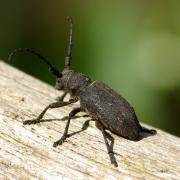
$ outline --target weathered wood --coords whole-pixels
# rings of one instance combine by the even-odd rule
[[[180,139],[161,130],[157,130],[157,135],[145,138],[137,142],[129,141],[123,138],[113,135],[115,139],[114,151],[119,166],[116,168],[110,164],[110,162],[101,132],[95,128],[92,122],[90,127],[85,131],[70,137],[63,145],[56,148],[52,147],[53,142],[59,139],[64,129],[66,121],[61,118],[66,117],[72,108],[78,106],[78,103],[58,109],[49,110],[45,116],[45,122],[35,125],[26,126],[21,123],[25,120],[35,118],[47,104],[53,101],[56,97],[62,93],[57,91],[52,87],[0,61],[0,179],[60,179],[64,177],[71,179],[161,179],[180,179]],[[70,128],[70,132],[74,132],[80,130],[84,121],[89,117],[83,117],[83,112],[80,116],[73,119]]]

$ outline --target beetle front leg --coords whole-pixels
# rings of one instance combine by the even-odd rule
[[[40,121],[43,117],[46,112],[49,108],[57,108],[65,106],[70,104],[73,102],[64,102],[60,101],[62,102],[57,102],[49,104],[40,114],[36,119],[31,120],[27,120],[23,122],[24,125],[29,124],[27,125],[39,123]]]
[[[58,141],[54,142],[53,147],[57,147],[58,145],[62,145],[62,144],[65,140],[65,139],[69,137],[68,132],[69,127],[71,119],[79,112],[81,111],[81,108],[75,108],[69,113],[69,117],[65,128],[64,132],[62,136]]]
[[[119,167],[118,166],[116,159],[114,155],[113,149],[114,143],[114,139],[109,133],[105,131],[105,129],[101,123],[97,121],[96,122],[96,127],[101,130],[101,131],[103,135],[104,139],[107,149],[110,159],[112,165],[113,163],[115,167]],[[108,140],[107,140],[108,138],[111,142],[109,146],[109,144]]]
[[[54,99],[59,102],[63,101],[65,97],[68,93],[66,90],[62,95],[57,97],[57,98]]]

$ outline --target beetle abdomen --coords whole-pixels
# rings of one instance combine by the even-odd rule
[[[88,111],[90,115],[94,118],[98,120],[103,124],[105,128],[119,135],[127,138],[133,140],[137,139],[139,136],[140,129],[140,125],[136,117],[134,110],[126,100],[121,96],[105,84],[99,81],[93,81],[80,95],[80,97],[81,107]]]

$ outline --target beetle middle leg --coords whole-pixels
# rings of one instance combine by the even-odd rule
[[[114,139],[109,133],[105,131],[105,129],[102,124],[98,121],[96,121],[96,127],[101,130],[101,131],[103,135],[104,139],[107,149],[110,159],[112,165],[113,163],[116,168],[118,165],[116,159],[114,155],[113,148],[114,143]],[[107,139],[108,139],[111,141],[110,145]]]
[[[93,119],[89,119],[91,120],[86,120],[83,124],[81,130],[74,132],[73,132],[69,134],[68,133],[68,137],[70,137],[74,135],[84,131],[87,130],[88,126],[89,128],[89,122],[92,121],[96,121]]]
[[[40,121],[43,117],[46,112],[49,108],[57,108],[65,106],[70,104],[73,102],[67,102],[59,101],[61,102],[57,102],[49,104],[39,115],[36,119],[31,120],[27,120],[23,122],[24,125],[29,124],[27,125],[39,123]]]
[[[78,113],[82,110],[81,109],[79,106],[78,108],[74,108],[69,114],[69,117],[65,128],[64,132],[62,136],[58,141],[54,142],[53,147],[57,147],[57,146],[62,144],[65,140],[65,139],[69,137],[68,132],[69,127],[71,119]]]

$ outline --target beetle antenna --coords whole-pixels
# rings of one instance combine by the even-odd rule
[[[19,48],[17,49],[16,49],[9,55],[8,60],[9,61],[11,60],[13,56],[17,54],[19,52],[27,52],[32,54],[36,56],[40,59],[46,64],[49,66],[49,71],[54,75],[57,77],[62,77],[61,71],[60,73],[56,68],[52,66],[50,62],[47,60],[46,59],[46,58],[39,53],[32,49],[28,48]]]
[[[68,16],[67,18],[69,25],[69,29],[68,44],[68,48],[67,55],[65,59],[65,69],[69,69],[70,65],[71,65],[72,53],[72,49],[73,43],[72,42],[73,28],[73,20],[71,16]]]

